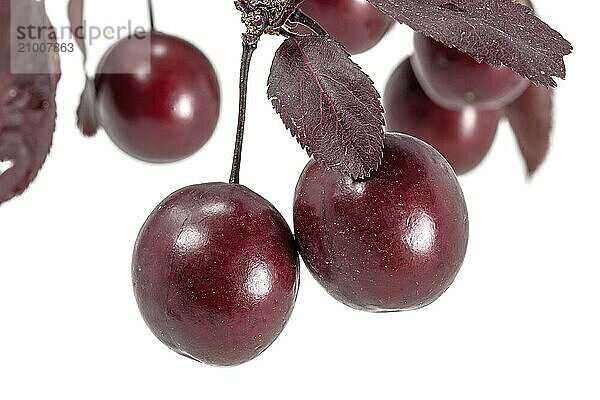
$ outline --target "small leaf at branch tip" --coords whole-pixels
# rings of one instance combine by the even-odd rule
[[[268,94],[273,106],[286,126],[309,155],[329,168],[335,169],[355,179],[368,177],[372,171],[377,170],[381,162],[383,145],[383,108],[380,102],[380,96],[369,77],[349,58],[349,54],[338,42],[327,36],[309,35],[288,38],[276,52],[268,82]]]
[[[549,151],[551,134],[553,123],[553,90],[531,84],[527,90],[514,102],[506,107],[506,115],[513,130],[526,166],[527,174],[530,180],[545,160]]]
[[[511,1],[499,0],[367,0],[389,16],[423,34],[470,55],[475,59],[496,66],[504,65],[535,83],[550,87],[557,87],[553,77],[564,79],[566,73],[563,57],[571,53],[573,49],[570,43],[559,33],[537,18],[529,7]]]
[[[95,135],[99,127],[96,116],[96,92],[95,85],[92,79],[88,78],[87,77],[85,86],[80,98],[80,103],[77,110],[77,125],[80,130],[85,136],[90,137]]]

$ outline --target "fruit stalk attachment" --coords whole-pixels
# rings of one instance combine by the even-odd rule
[[[288,21],[303,24],[320,35],[327,35],[326,31],[296,7],[301,0],[277,0],[266,4],[255,0],[239,0],[234,3],[236,7],[242,14],[242,21],[246,26],[246,31],[242,36],[243,53],[242,54],[239,83],[240,90],[239,95],[239,111],[235,145],[230,178],[229,182],[233,184],[239,183],[240,168],[246,112],[248,77],[252,56],[257,47],[257,43],[263,34],[277,35],[285,32],[284,26]]]
[[[231,173],[229,182],[233,184],[238,184],[240,171],[241,157],[245,124],[247,97],[247,89],[249,72],[252,56],[257,46],[255,42],[248,40],[244,34],[242,43],[243,47],[241,62],[239,84],[239,108],[238,121],[235,144]]]
[[[244,129],[245,124],[248,78],[252,55],[256,49],[258,41],[264,33],[271,34],[278,34],[284,24],[295,9],[300,0],[282,0],[276,1],[266,4],[252,0],[239,0],[234,3],[236,7],[242,14],[242,21],[246,26],[246,32],[242,36],[243,51],[241,63],[239,85],[240,85],[238,122],[233,160],[230,178],[230,183],[239,184],[239,178]]]

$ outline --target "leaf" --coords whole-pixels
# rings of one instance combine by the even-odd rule
[[[529,7],[516,3],[511,0],[368,0],[371,4],[398,21],[425,35],[470,55],[479,62],[483,61],[497,67],[504,65],[534,82],[549,87],[556,87],[553,77],[564,78],[566,72],[563,57],[573,51],[570,43],[557,32],[535,16]]]
[[[51,25],[45,13],[43,2],[32,0],[21,0],[17,2],[6,1],[0,9],[0,161],[8,161],[12,166],[0,175],[0,204],[23,192],[36,177],[46,158],[51,146],[56,117],[56,86],[60,77],[60,67],[57,53],[37,52],[17,52],[18,43],[11,43],[11,16],[17,26],[39,25],[41,20],[50,29]],[[21,43],[53,42],[55,36],[48,30],[48,37],[38,41],[26,37]],[[23,67],[15,74],[11,72],[11,56],[14,66]]]
[[[514,102],[506,107],[506,115],[517,139],[519,147],[525,161],[529,177],[532,176],[546,158],[549,150],[553,118],[553,90],[531,84],[527,90]]]
[[[364,178],[380,166],[383,148],[383,109],[380,102],[380,97],[371,80],[356,64],[351,61],[348,54],[339,43],[329,37],[312,35],[287,38],[276,52],[268,82],[268,96],[286,126],[310,155],[330,168],[334,168],[355,178]]]
[[[77,111],[77,126],[85,136],[93,136],[96,134],[99,127],[95,113],[96,93],[95,85],[93,80],[87,77],[85,86],[80,98],[80,102]]]
[[[95,113],[96,99],[96,90],[93,79],[86,77],[85,85],[80,97],[80,101],[77,110],[77,125],[81,132],[86,136],[95,136],[99,127]],[[83,65],[85,70],[87,58],[87,51],[85,39],[83,21],[84,23],[84,0],[69,0],[68,7],[68,14],[71,26],[71,30],[79,48],[83,56]]]
[[[68,15],[71,27],[71,31],[75,39],[77,44],[81,51],[84,59],[84,64],[87,57],[87,53],[83,28],[84,10],[84,0],[70,0],[68,4]]]

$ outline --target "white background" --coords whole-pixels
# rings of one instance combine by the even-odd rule
[[[137,232],[152,208],[170,192],[189,184],[228,179],[237,107],[237,79],[242,25],[231,1],[156,0],[156,27],[184,37],[200,46],[216,65],[222,86],[222,116],[215,135],[202,151],[184,162],[165,166],[147,165],[125,156],[102,134],[92,140],[81,137],[75,127],[74,112],[83,80],[79,54],[63,56],[63,77],[59,90],[59,118],[53,149],[40,175],[25,195],[0,206],[0,399],[170,399],[247,397],[268,399],[295,398],[512,399],[598,399],[599,347],[599,232],[600,221],[598,185],[600,134],[598,127],[597,27],[595,2],[575,6],[563,1],[539,1],[539,14],[573,42],[576,52],[567,58],[568,78],[559,85],[553,146],[548,161],[532,181],[528,181],[511,132],[503,125],[488,159],[474,172],[461,179],[470,210],[471,236],[468,256],[454,286],[435,304],[419,311],[378,315],[354,311],[332,300],[303,268],[300,293],[293,316],[280,338],[260,358],[236,368],[215,368],[191,361],[164,348],[146,327],[136,308],[130,281],[130,256]],[[291,224],[292,197],[296,180],[307,158],[272,110],[264,92],[271,58],[281,39],[270,37],[262,39],[252,70],[242,182],[274,203]],[[376,49],[355,58],[372,77],[381,93],[393,67],[413,49],[409,28],[397,26]],[[131,17],[138,23],[147,24],[142,0],[89,2],[88,19],[97,25]],[[47,6],[55,25],[66,25],[66,0],[47,0]],[[95,46],[92,51],[95,60],[103,50]]]

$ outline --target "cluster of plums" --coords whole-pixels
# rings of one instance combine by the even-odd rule
[[[242,185],[231,183],[207,183],[184,188],[170,195],[154,209],[140,231],[133,254],[132,271],[135,296],[146,323],[162,342],[177,353],[214,365],[235,365],[251,360],[267,348],[279,335],[291,315],[299,286],[299,254],[318,282],[335,298],[353,308],[369,311],[399,311],[420,308],[434,301],[450,286],[463,262],[468,243],[468,215],[463,195],[452,168],[438,152],[424,142],[406,135],[387,134],[382,167],[368,179],[354,180],[311,160],[298,180],[294,202],[294,235],[278,211],[264,198]],[[333,15],[326,10],[334,3],[355,7],[352,12],[365,17],[364,29],[355,34],[349,29],[334,32],[356,52],[375,45],[392,23],[365,1],[328,2],[317,0],[302,4],[328,28],[335,27]],[[111,100],[99,109],[103,120],[116,111],[114,90],[122,88],[124,84],[100,77],[99,98]],[[116,60],[124,59],[113,50]],[[372,20],[378,21],[374,34]],[[135,127],[122,126],[124,132]]]
[[[157,337],[172,350],[197,360],[216,365],[235,365],[252,359],[268,347],[282,331],[293,309],[299,284],[299,252],[313,276],[333,297],[353,308],[369,311],[396,311],[417,309],[434,301],[450,286],[463,262],[468,243],[468,217],[464,197],[452,168],[438,152],[424,142],[407,135],[387,134],[382,166],[369,179],[355,181],[312,160],[308,163],[297,184],[294,202],[294,236],[280,213],[265,199],[240,184],[210,183],[187,187],[172,194],[158,205],[142,227],[135,246],[132,265],[134,290],[139,307],[146,322]]]
[[[417,34],[415,55],[401,64],[390,79],[384,96],[388,128],[413,135],[390,133],[385,135],[383,160],[380,168],[367,179],[354,180],[311,160],[297,182],[293,210],[294,234],[273,204],[240,183],[205,183],[184,188],[168,196],[154,209],[140,231],[133,254],[132,271],[135,296],[144,320],[156,336],[169,348],[189,358],[215,365],[236,365],[252,359],[265,350],[280,334],[292,313],[299,286],[299,260],[301,256],[310,272],[332,297],[355,309],[376,312],[415,310],[431,303],[446,291],[458,273],[466,253],[469,233],[468,212],[455,172],[462,173],[474,168],[489,150],[505,106],[521,95],[529,83],[506,68],[495,69]],[[136,157],[152,161],[169,161],[189,154],[181,149],[197,150],[212,129],[218,112],[218,90],[214,74],[205,58],[189,45],[162,34],[153,33],[152,56],[152,78],[103,75],[103,67],[125,62],[134,49],[118,43],[103,60],[96,81],[98,96],[98,118],[118,145]],[[353,53],[364,51],[379,42],[393,22],[364,0],[307,0],[300,6]],[[182,97],[191,100],[185,107],[177,109]],[[146,105],[133,107],[142,99],[149,99]],[[170,147],[167,157],[161,152]]]
[[[507,112],[507,107],[513,106],[513,113],[517,114],[510,124],[519,124],[518,118],[530,111],[543,114],[547,110],[539,110],[536,102],[541,97],[549,101],[551,94],[540,88],[531,89],[542,93],[532,93],[531,100],[523,95],[530,86],[530,82],[506,67],[495,68],[485,63],[480,63],[464,53],[417,33],[414,37],[415,53],[411,58],[402,62],[393,73],[386,86],[384,97],[387,129],[391,132],[402,132],[416,137],[430,144],[442,153],[459,175],[469,172],[479,165],[491,149],[500,122]],[[299,7],[318,22],[352,54],[364,52],[377,44],[394,24],[393,20],[382,13],[365,0],[306,0]],[[529,173],[533,172],[543,160],[545,153],[539,146],[548,138],[535,138],[536,132],[544,135],[543,129],[513,126],[526,160]],[[522,4],[531,7],[531,2],[527,0],[517,0]],[[530,154],[526,154],[528,145],[533,148]],[[542,124],[547,123],[547,117],[542,117]]]
[[[529,81],[515,73],[507,67],[495,68],[485,63],[479,63],[467,55],[424,36],[420,34],[415,34],[415,52],[413,56],[403,61],[393,73],[387,84],[384,95],[387,128],[392,131],[401,131],[419,138],[432,145],[443,154],[459,175],[472,170],[483,160],[492,146],[500,120],[504,117],[504,108],[520,97],[529,86]]]
[[[507,67],[496,68],[477,61],[468,55],[416,32],[414,38],[414,54],[399,65],[390,77],[385,89],[384,102],[388,130],[403,132],[421,139],[435,147],[450,163],[457,174],[464,174],[478,166],[488,153],[494,141],[500,122],[505,116],[513,129],[529,175],[533,174],[545,159],[549,148],[552,119],[553,91],[536,86]],[[534,9],[531,0],[514,0],[527,7]]]

